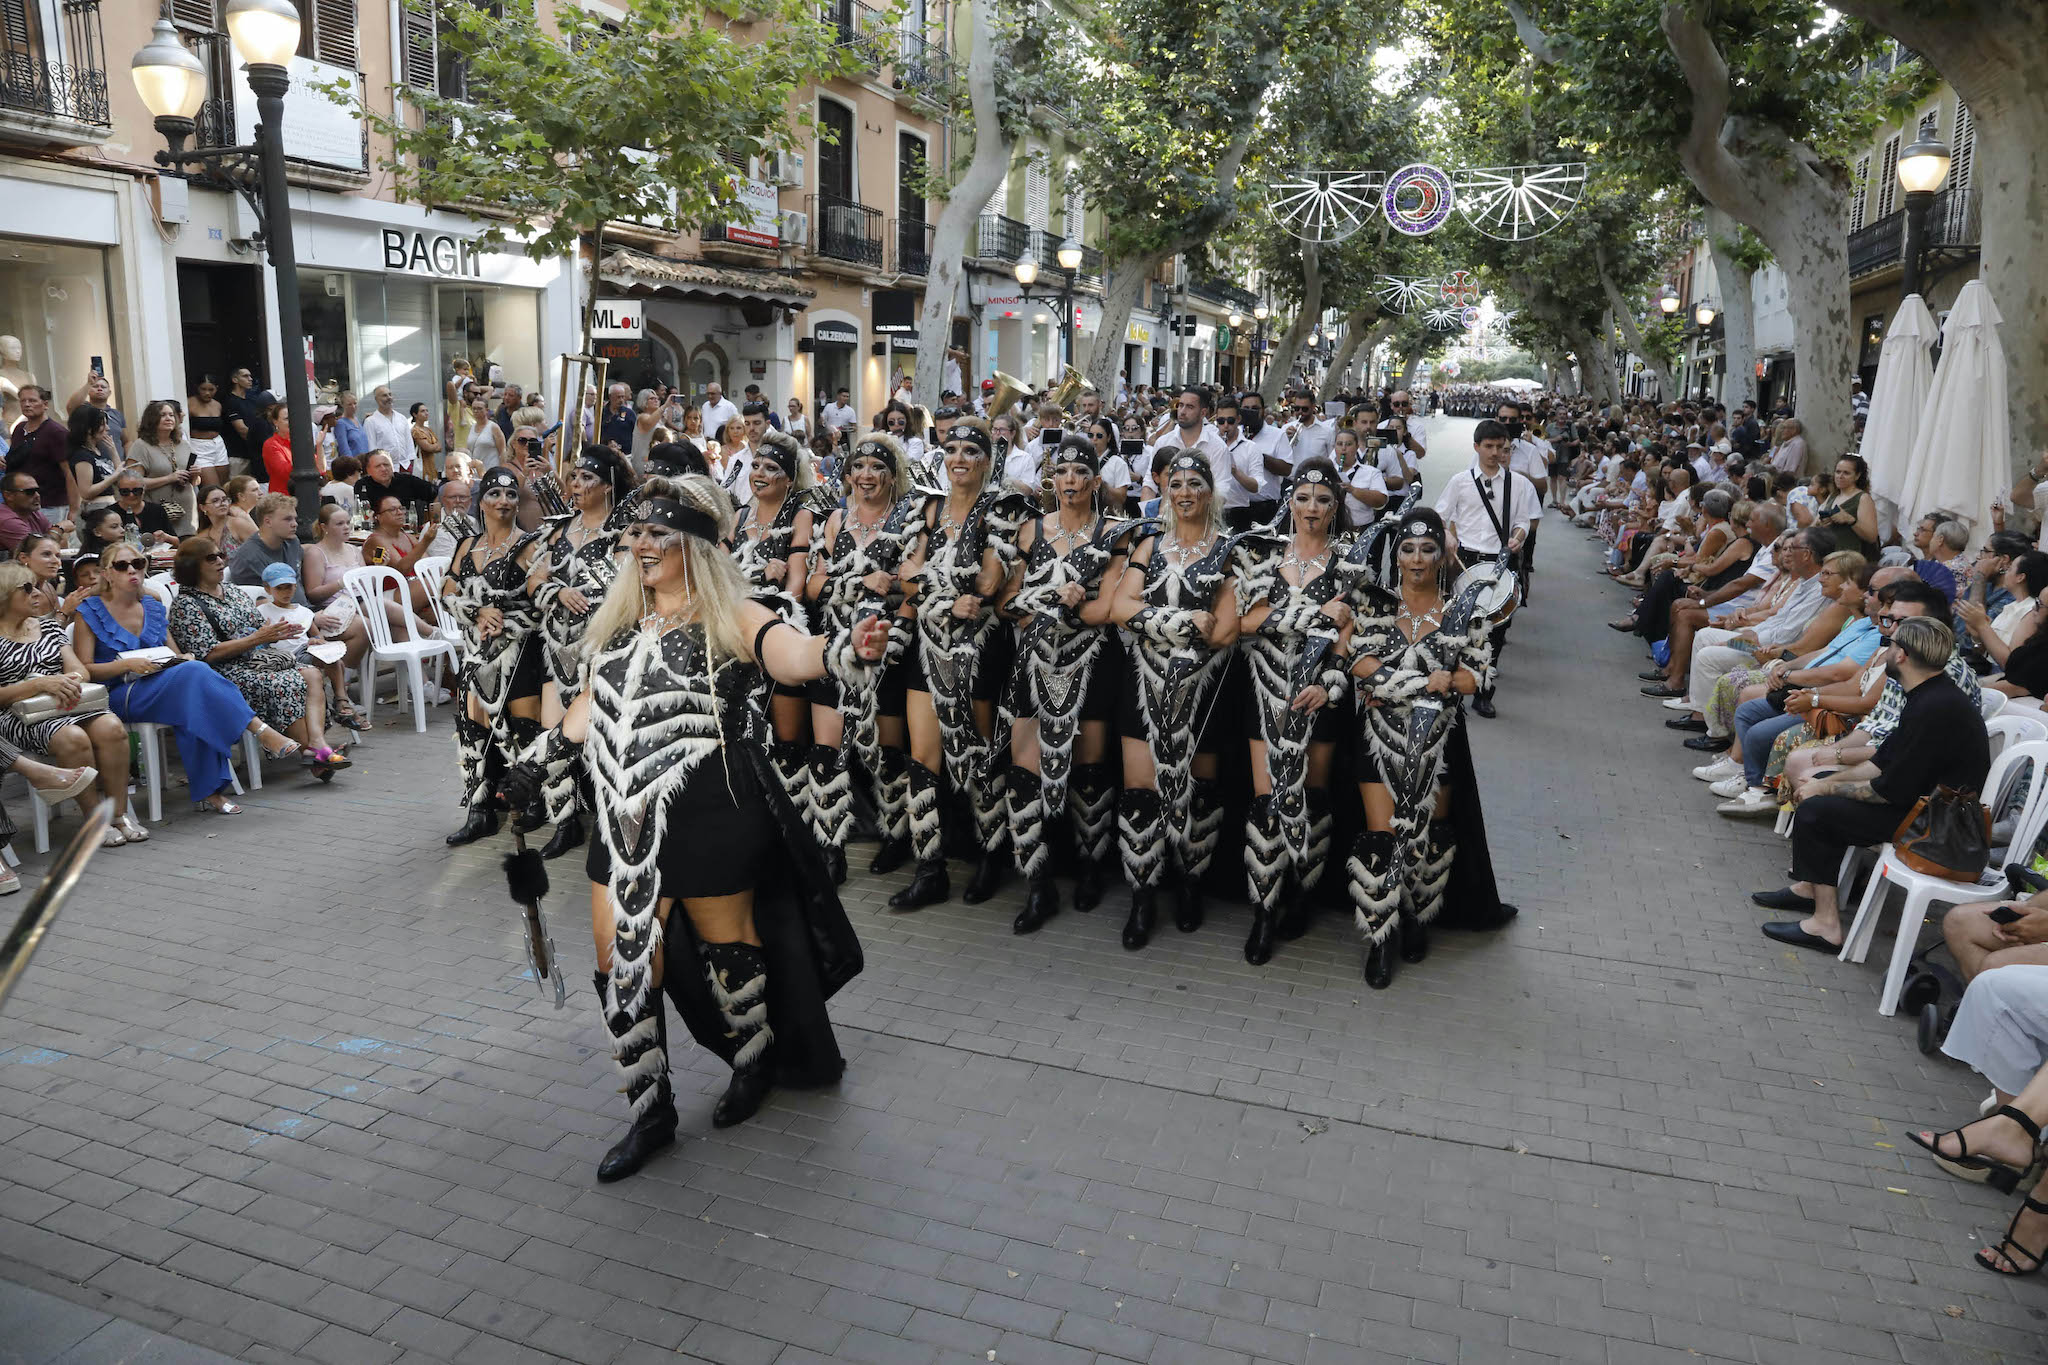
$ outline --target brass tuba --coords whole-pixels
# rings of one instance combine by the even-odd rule
[[[1022,395],[1029,391],[1030,385],[1000,370],[992,372],[996,387],[987,404],[987,414],[990,421],[996,417],[1008,413]]]
[[[1096,393],[1096,388],[1076,366],[1066,364],[1061,382],[1048,396],[1048,401],[1055,403],[1065,412],[1070,412],[1075,399],[1083,393]]]

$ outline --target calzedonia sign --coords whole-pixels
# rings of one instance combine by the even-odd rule
[[[473,240],[451,234],[385,227],[381,236],[383,266],[388,271],[452,278],[482,279],[482,258],[489,252]]]

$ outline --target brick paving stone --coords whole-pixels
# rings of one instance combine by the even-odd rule
[[[2011,1203],[1910,1157],[1903,1130],[1968,1114],[1982,1086],[1874,1011],[1880,968],[1769,950],[1745,894],[1776,880],[1786,848],[1765,829],[1712,817],[1657,709],[1637,697],[1633,646],[1599,627],[1619,606],[1579,534],[1551,517],[1533,607],[1514,631],[1498,722],[1471,721],[1497,868],[1522,917],[1499,935],[1446,935],[1384,995],[1364,989],[1347,914],[1335,908],[1261,970],[1241,961],[1242,908],[1217,894],[1208,927],[1128,955],[1115,943],[1123,896],[1022,939],[1007,930],[1023,889],[898,917],[881,906],[894,884],[855,870],[844,892],[868,965],[831,1005],[850,1069],[834,1091],[776,1095],[752,1123],[720,1132],[707,1122],[723,1069],[683,1042],[676,1049],[680,1142],[633,1183],[597,1188],[590,1173],[625,1118],[583,990],[558,1014],[532,986],[491,844],[448,851],[455,783],[446,711],[421,735],[381,724],[351,772],[324,788],[277,768],[243,823],[171,818],[151,842],[102,854],[0,1018],[0,1277],[243,1358],[334,1362],[747,1360],[1004,1361],[1745,1360],[2034,1361],[2048,1314],[2040,1285],[1995,1281],[1967,1261]],[[563,862],[549,909],[570,981],[589,973],[576,863]],[[304,874],[282,900],[249,876],[282,846]],[[377,831],[378,861],[331,837],[337,824]],[[1436,423],[1444,470],[1455,469],[1460,423]]]

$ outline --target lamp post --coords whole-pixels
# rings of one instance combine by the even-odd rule
[[[1056,248],[1055,256],[1063,276],[1059,297],[1061,304],[1061,321],[1062,364],[1072,366],[1075,329],[1073,295],[1075,280],[1084,258],[1084,248],[1076,238],[1068,237]],[[1027,255],[1019,259],[1013,267],[1013,274],[1022,288],[1021,298],[1051,297],[1031,294],[1030,287],[1038,279],[1039,267],[1037,260]]]
[[[1682,301],[1675,289],[1672,285],[1668,284],[1659,300],[1659,306],[1662,312],[1667,316],[1676,314],[1682,306]]]
[[[1253,346],[1252,387],[1256,388],[1262,383],[1266,364],[1265,343],[1265,325],[1272,311],[1262,298],[1254,307],[1253,314],[1256,323],[1255,336]]]
[[[1949,172],[1951,156],[1947,145],[1931,140],[1921,140],[1907,146],[1899,156],[1895,173],[1905,193],[1906,218],[1902,251],[1901,296],[1920,293],[1927,211]]]
[[[298,503],[302,531],[310,529],[318,512],[320,479],[316,471],[308,389],[299,369],[303,337],[299,285],[282,138],[283,101],[290,84],[287,64],[297,51],[301,30],[299,11],[287,0],[229,0],[224,20],[257,102],[258,119],[253,145],[187,148],[196,131],[195,116],[206,95],[206,69],[182,43],[167,17],[160,17],[147,43],[131,61],[131,78],[169,148],[154,155],[157,164],[173,170],[189,166],[212,167],[246,198],[258,219],[261,242],[273,268],[279,328],[284,351],[276,381],[284,390],[293,458],[292,491]]]

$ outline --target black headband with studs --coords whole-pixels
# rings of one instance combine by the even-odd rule
[[[1175,472],[1193,472],[1199,475],[1207,482],[1213,483],[1213,477],[1207,463],[1199,455],[1185,454],[1173,459],[1168,468],[1169,475]]]
[[[991,437],[978,427],[962,424],[955,425],[948,433],[944,442],[948,446],[956,442],[965,441],[977,446],[983,458],[992,458],[993,449]]]
[[[715,544],[719,539],[717,519],[697,508],[667,497],[653,497],[643,501],[639,508],[639,518],[648,524],[661,526],[670,530],[697,537]]]
[[[508,488],[515,492],[521,492],[521,483],[516,475],[502,467],[496,467],[486,473],[482,482],[481,495],[487,495],[492,492]]]

